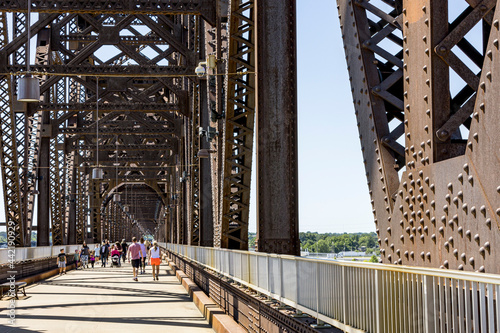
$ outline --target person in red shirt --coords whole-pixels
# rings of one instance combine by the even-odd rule
[[[133,244],[129,246],[128,253],[128,257],[129,263],[131,258],[132,258],[133,275],[133,279],[134,281],[138,281],[138,280],[137,276],[141,261],[141,257],[146,256],[142,252],[141,246],[137,243],[137,238],[133,236],[132,240]]]

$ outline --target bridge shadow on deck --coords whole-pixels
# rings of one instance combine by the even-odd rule
[[[127,264],[119,268],[106,268],[71,271],[67,274],[49,279],[26,289],[27,295],[31,298],[18,301],[16,305],[16,326],[0,326],[0,332],[83,332],[96,331],[101,332],[134,330],[142,332],[160,328],[162,332],[213,332],[210,326],[192,302],[184,289],[172,275],[160,274],[160,281],[153,281],[150,268],[146,270],[149,274],[139,275],[139,283],[132,280],[131,267]],[[6,302],[0,300],[0,315],[7,316]],[[7,324],[6,320],[0,324]]]

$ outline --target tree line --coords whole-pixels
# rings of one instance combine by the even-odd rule
[[[377,242],[378,238],[375,232],[367,233],[327,233],[309,232],[299,232],[301,248],[304,251],[323,253],[338,253],[344,251],[363,251],[369,254],[374,253],[379,255],[379,247]],[[256,234],[254,233],[249,233],[249,244],[250,248],[254,247]]]
[[[322,234],[315,232],[301,232],[299,234],[302,250],[308,250],[309,252],[328,253],[338,253],[344,251],[363,251],[369,254],[374,253],[378,253],[378,245],[377,241],[378,239],[376,233],[345,233],[341,234],[337,233],[322,233]]]

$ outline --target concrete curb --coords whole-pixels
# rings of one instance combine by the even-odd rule
[[[206,319],[207,319],[216,333],[246,333],[247,331],[230,317],[231,316],[225,314],[223,310],[209,297],[183,272],[176,267],[175,263],[167,259],[168,264],[190,296],[192,300]]]

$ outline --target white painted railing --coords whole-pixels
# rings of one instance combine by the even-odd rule
[[[500,304],[496,301],[500,295],[500,276],[488,274],[402,266],[355,262],[345,262],[309,259],[299,257],[171,244],[166,244],[167,249],[190,260],[195,261],[253,289],[333,325],[347,332],[375,332],[379,333],[414,332],[432,333],[449,332],[500,332]]]
[[[60,253],[60,249],[63,248],[66,254],[70,254],[75,252],[75,250],[80,249],[82,245],[61,245],[51,246],[29,247],[4,248],[0,249],[0,264],[6,263],[12,260],[11,256],[14,255],[15,257],[14,261],[17,262],[25,260],[33,259],[37,259],[51,257],[56,256]],[[90,251],[96,246],[93,244],[88,244]]]

